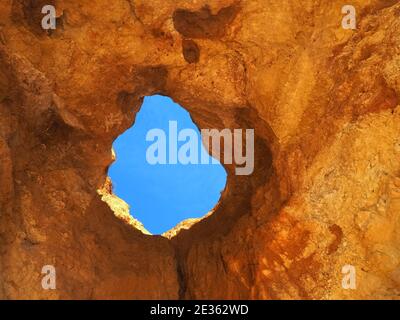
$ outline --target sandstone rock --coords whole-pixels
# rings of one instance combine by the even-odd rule
[[[399,269],[400,265],[400,110],[399,106],[400,6],[395,0],[356,0],[358,30],[342,30],[342,1],[225,1],[141,0],[45,1],[56,6],[58,28],[50,33],[40,28],[42,1],[3,0],[0,6],[0,299],[98,299],[186,298],[287,299],[398,299],[400,295]],[[112,159],[112,141],[131,126],[144,96],[157,93],[168,95],[187,109],[199,128],[255,128],[255,170],[251,176],[235,176],[233,168],[227,164],[228,183],[213,214],[168,238],[148,235],[140,224],[128,217],[126,206],[103,188]],[[57,272],[57,290],[43,290],[41,286],[43,265],[55,265]],[[357,273],[357,289],[348,291],[342,287],[343,265],[353,265]]]

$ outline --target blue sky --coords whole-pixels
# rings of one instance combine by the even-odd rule
[[[192,121],[188,112],[169,98],[156,95],[146,98],[137,116],[134,126],[117,138],[113,145],[117,158],[116,162],[109,168],[109,175],[113,181],[114,193],[129,204],[131,215],[140,221],[152,234],[160,234],[170,229],[183,220],[189,218],[202,217],[215,206],[226,183],[226,170],[219,164],[192,164],[184,165],[180,164],[150,165],[146,160],[146,150],[153,142],[146,141],[146,135],[149,130],[156,128],[163,129],[168,135],[169,121],[178,121],[178,131],[184,129],[195,129],[200,136],[198,129]],[[179,147],[186,142],[178,142]],[[203,148],[200,143],[199,148]]]

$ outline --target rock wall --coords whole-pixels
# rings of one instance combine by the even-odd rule
[[[357,11],[357,30],[343,30],[341,8],[349,1],[197,0],[117,0],[113,1],[3,0],[0,7],[0,299],[99,299],[184,298],[287,299],[343,299],[400,298],[400,111],[398,99],[400,91],[400,4],[393,0],[351,0]],[[107,170],[112,161],[111,145],[114,139],[132,125],[144,96],[157,93],[167,95],[186,108],[199,128],[255,128],[255,170],[251,176],[237,176],[229,165],[227,186],[214,213],[171,239],[143,234],[127,217],[119,219],[97,193],[107,180]],[[46,31],[41,28],[41,9],[47,3],[57,8],[57,29]],[[55,265],[57,272],[57,290],[43,290],[41,284],[43,265]],[[348,291],[342,287],[343,265],[353,265],[357,272],[357,289]]]

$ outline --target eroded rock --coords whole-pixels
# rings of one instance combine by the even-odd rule
[[[53,0],[63,26],[50,34],[39,27],[41,1],[17,1],[5,0],[0,6],[0,299],[159,298],[346,299],[398,298],[400,293],[400,245],[399,225],[400,203],[400,147],[399,70],[400,26],[398,1],[367,0],[353,2],[359,13],[357,31],[341,29],[341,1],[290,1],[284,5],[275,1],[124,1],[95,0],[87,2]],[[227,187],[215,212],[187,229],[174,230],[171,239],[147,235],[136,228],[141,226],[126,216],[127,208],[107,191],[104,195],[124,214],[117,216],[96,192],[104,186],[112,159],[111,148],[113,140],[131,126],[144,96],[157,93],[168,95],[186,108],[199,128],[255,128],[255,167],[253,175],[238,177],[229,164]],[[57,290],[43,290],[40,284],[43,265],[54,265],[57,271]],[[357,289],[348,291],[342,287],[343,265],[353,265],[357,273]],[[196,46],[202,50],[198,59]]]

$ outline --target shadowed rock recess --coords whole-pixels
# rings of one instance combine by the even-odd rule
[[[350,1],[197,0],[114,0],[70,1],[1,0],[0,10],[0,299],[145,299],[220,299],[363,299],[400,297],[400,60],[400,3],[387,0],[350,0],[357,9],[357,30],[343,30],[341,8]],[[233,167],[227,165],[227,186],[214,213],[190,227],[174,231],[165,237],[148,235],[139,222],[130,218],[125,204],[111,193],[107,170],[113,160],[111,151],[113,140],[131,126],[145,95],[165,94],[186,108],[199,128],[255,128],[255,169],[251,176],[236,176]],[[49,32],[40,29],[43,4],[53,4],[57,10],[57,29]],[[43,265],[54,265],[57,272],[57,290],[42,290]],[[356,268],[357,289],[345,290],[342,286],[342,267],[349,264]]]

